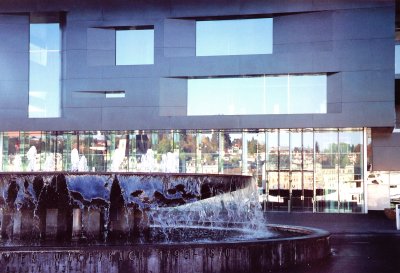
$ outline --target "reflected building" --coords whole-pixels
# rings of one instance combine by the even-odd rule
[[[0,172],[33,171],[154,172],[241,174],[254,176],[260,188],[260,199],[265,210],[349,213],[364,213],[389,207],[399,202],[400,144],[399,123],[396,118],[399,103],[397,57],[396,6],[394,0],[372,1],[345,0],[317,1],[307,0],[294,4],[278,1],[239,0],[228,4],[224,1],[131,1],[54,1],[43,6],[20,0],[2,0],[0,7],[0,152]]]

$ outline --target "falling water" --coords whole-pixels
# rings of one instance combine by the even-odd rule
[[[27,241],[40,244],[46,241],[54,240],[97,243],[118,242],[127,243],[132,242],[173,241],[177,233],[180,240],[215,240],[235,233],[240,228],[243,234],[253,231],[265,231],[265,224],[260,207],[254,181],[250,177],[219,175],[142,174],[118,174],[106,173],[102,174],[26,173],[0,175],[0,190],[2,194],[0,201],[2,242]]]

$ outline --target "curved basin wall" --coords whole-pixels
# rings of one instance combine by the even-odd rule
[[[248,176],[222,175],[210,175],[127,173],[32,173],[0,173],[0,202],[1,236],[2,240],[45,240],[72,240],[77,239],[116,240],[128,238],[133,239],[145,236],[151,221],[149,212],[160,209],[181,206],[245,188],[251,184],[252,178]]]

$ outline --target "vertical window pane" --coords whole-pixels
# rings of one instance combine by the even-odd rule
[[[154,29],[142,29],[138,30],[116,30],[116,65],[143,65],[154,64]]]
[[[263,18],[261,19],[248,19],[226,20],[202,21],[196,22],[196,56],[203,56],[242,55],[251,54],[272,54],[273,37],[273,33],[272,29],[273,19],[269,18]]]
[[[41,118],[60,117],[60,85],[61,63],[61,57],[60,53],[61,45],[61,38],[60,27],[58,23],[48,23],[44,24],[30,24],[30,60],[29,65],[30,69],[29,74],[29,118]]]
[[[395,74],[399,74],[400,72],[400,45],[395,45]]]
[[[290,157],[289,144],[290,140],[289,135],[289,131],[287,130],[280,130],[279,139],[279,163],[280,161],[279,168],[282,170],[286,170],[290,169]]]
[[[266,108],[266,114],[284,114],[288,112],[288,96],[289,98],[288,91],[288,76],[272,76],[268,77],[265,77],[266,101],[265,100]]]
[[[204,131],[199,136],[200,143],[199,144],[199,151],[201,158],[199,169],[199,173],[218,173],[219,155],[218,156],[219,146],[219,139],[218,132],[210,132]]]
[[[317,211],[322,212],[337,212],[338,204],[338,138],[338,131],[322,131],[324,130],[315,132],[315,151],[316,155],[315,170]]]
[[[290,140],[290,144],[291,164],[291,170],[301,170],[302,168],[303,163],[302,154],[302,135],[301,131],[291,131]]]
[[[197,136],[195,131],[187,131],[184,130],[175,134],[179,134],[179,145],[180,157],[179,155],[180,161],[179,167],[180,169],[180,173],[195,173],[196,171],[196,155],[197,145],[196,138]]]
[[[275,131],[271,131],[267,132],[267,141],[266,162],[266,169],[269,170],[278,170],[278,154],[279,150],[278,141],[279,134],[277,130]]]
[[[326,104],[327,106],[326,92],[321,92],[321,90],[327,90],[327,82],[326,75],[297,75],[299,76],[290,75],[288,85],[289,93],[287,101],[288,107],[288,114],[313,113],[326,113]]]
[[[223,173],[228,174],[241,174],[242,158],[242,133],[233,133],[225,132],[222,134],[223,140],[223,155],[222,159],[223,169]]]
[[[342,212],[361,212],[363,206],[362,169],[363,163],[362,157],[363,135],[362,131],[355,130],[353,131],[343,131],[339,132],[339,186],[340,208]]]
[[[265,132],[259,132],[257,133],[246,133],[247,151],[247,171],[248,173],[253,175],[253,177],[256,177],[260,187],[264,168],[265,158]],[[246,157],[245,153],[244,156]]]

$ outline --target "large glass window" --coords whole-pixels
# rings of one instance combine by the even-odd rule
[[[271,54],[273,50],[273,18],[260,18],[258,19],[247,19],[225,20],[201,21],[196,21],[196,56],[210,56],[233,55],[264,54]]]
[[[154,64],[154,28],[143,27],[143,28],[116,30],[116,65],[145,65]]]
[[[327,75],[282,75],[278,76],[267,76],[249,77],[198,79],[188,79],[188,104],[187,112],[189,116],[196,115],[246,115],[269,114],[296,114],[319,113],[326,113],[327,97]]]
[[[61,65],[61,57],[60,53],[61,45],[61,32],[59,23],[30,23],[30,50],[29,73],[29,118],[47,118],[60,117],[61,113],[60,106],[60,87]]]
[[[48,132],[42,131],[0,132],[0,171],[10,172],[23,171],[114,172],[155,172],[178,173],[252,174],[258,181],[258,186],[264,188],[266,194],[262,199],[265,209],[291,211],[341,212],[363,212],[365,204],[364,198],[365,180],[363,173],[365,167],[364,140],[366,129],[334,129],[291,129],[259,130],[170,130],[100,131]],[[397,180],[400,176],[396,174],[390,187],[393,203],[398,199]],[[370,186],[381,184],[378,173],[371,173],[369,178]]]

